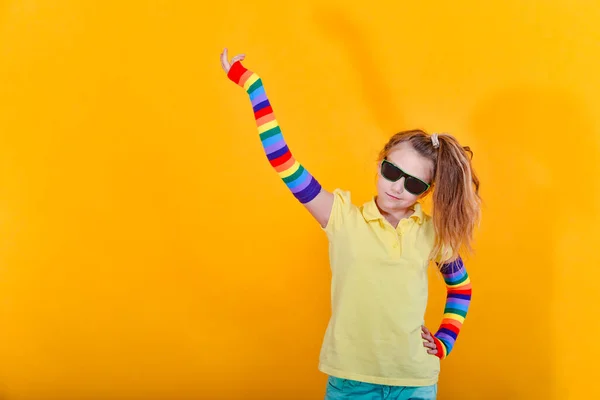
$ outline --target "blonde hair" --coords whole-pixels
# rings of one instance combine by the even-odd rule
[[[457,139],[447,134],[438,134],[435,147],[432,136],[421,130],[408,130],[396,134],[391,137],[379,154],[379,161],[383,160],[399,143],[408,142],[422,156],[432,161],[433,167],[432,197],[433,201],[433,220],[436,236],[435,242],[430,257],[441,265],[456,260],[462,248],[472,253],[473,233],[480,219],[481,207],[481,199],[479,195],[479,180],[472,167],[471,162],[473,154],[470,148],[461,146]]]

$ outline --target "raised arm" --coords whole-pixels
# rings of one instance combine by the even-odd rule
[[[243,55],[233,57],[230,64],[226,48],[221,55],[221,63],[229,79],[244,89],[250,98],[257,127],[262,146],[271,165],[298,201],[303,204],[323,228],[327,225],[333,204],[333,195],[321,187],[320,183],[295,159],[285,141],[260,77],[255,73],[245,68],[240,62],[244,59]]]

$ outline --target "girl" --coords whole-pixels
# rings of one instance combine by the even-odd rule
[[[431,135],[419,130],[401,132],[392,136],[379,155],[376,196],[361,206],[353,205],[349,192],[339,189],[329,192],[293,156],[284,139],[259,76],[242,65],[243,55],[234,56],[229,62],[226,48],[221,55],[221,63],[229,79],[245,89],[251,101],[260,139],[268,160],[292,193],[318,222],[328,237],[332,275],[332,313],[321,348],[319,370],[329,376],[325,399],[435,399],[441,359],[446,358],[452,350],[467,313],[471,297],[471,284],[458,250],[464,248],[471,251],[472,235],[480,213],[479,182],[471,166],[469,147],[463,147],[450,135]],[[446,306],[440,328],[433,334],[423,325],[428,293],[427,270],[430,261],[436,262],[447,286]],[[433,197],[433,216],[426,215],[419,201],[430,192]]]

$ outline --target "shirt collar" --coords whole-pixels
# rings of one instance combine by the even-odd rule
[[[383,220],[384,218],[381,214],[377,206],[375,196],[369,202],[365,203],[362,209],[362,213],[364,218],[369,222],[377,220]],[[419,224],[422,224],[424,217],[422,207],[422,205],[418,202],[413,205],[413,214],[409,217]]]

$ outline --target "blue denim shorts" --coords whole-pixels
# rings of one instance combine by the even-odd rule
[[[373,384],[329,376],[326,391],[325,400],[340,400],[344,399],[361,400],[435,400],[437,396],[437,385],[415,387],[411,386],[392,386]]]

